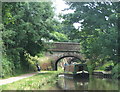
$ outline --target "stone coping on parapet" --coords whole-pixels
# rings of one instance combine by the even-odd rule
[[[49,44],[49,43],[53,44],[51,43],[56,44],[69,44],[76,45],[80,45],[80,43],[72,42],[45,42]]]
[[[48,49],[48,51],[61,52],[80,52],[80,50],[70,50],[58,49]]]

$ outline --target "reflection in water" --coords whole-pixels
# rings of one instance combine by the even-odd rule
[[[67,90],[118,90],[118,80],[107,79],[103,78],[97,78],[93,76],[88,79],[75,79],[69,78],[65,76],[59,76],[58,80],[57,85],[60,89]]]

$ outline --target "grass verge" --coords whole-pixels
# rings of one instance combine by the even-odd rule
[[[57,79],[57,77],[56,76],[61,72],[59,71],[60,72],[56,71],[48,71],[44,73],[40,73],[31,77],[20,80],[12,83],[0,86],[0,89],[5,90],[38,90],[42,89],[42,91],[44,87],[45,89],[45,86],[50,85],[52,86],[52,84],[55,84]]]

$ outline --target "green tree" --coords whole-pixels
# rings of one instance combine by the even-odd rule
[[[77,36],[75,37],[79,37],[76,39],[80,39],[80,43],[82,47],[82,51],[90,61],[92,61],[93,65],[96,62],[108,61],[113,60],[115,64],[118,62],[118,28],[117,30],[118,22],[118,11],[119,7],[118,6],[119,2],[72,2],[67,4],[71,5],[69,9],[73,9],[74,11],[74,13],[67,14],[62,17],[65,19],[64,24],[65,22],[68,26],[69,25],[73,26],[74,23],[78,23],[82,24],[81,29],[80,31],[78,28],[77,32],[75,29],[74,32],[74,33],[78,33],[76,34]]]
[[[46,2],[40,3],[35,3],[31,2],[33,3],[5,3],[5,6],[4,3],[3,4],[3,10],[4,10],[4,6],[6,11],[4,11],[3,12],[3,20],[5,25],[5,31],[2,33],[6,35],[4,36],[3,35],[3,40],[4,40],[6,45],[8,45],[9,43],[8,49],[13,48],[21,47],[26,50],[26,51],[32,55],[34,55],[43,48],[42,42],[41,38],[48,38],[51,31],[53,31],[52,26],[52,19],[54,15],[52,9],[51,4],[49,3],[44,3]],[[9,37],[8,39],[12,41],[8,42],[6,41],[9,41],[5,38]],[[7,11],[6,9],[6,5],[9,7]],[[6,34],[10,35],[8,37]]]
[[[44,47],[43,43],[44,43],[42,39],[49,39],[50,35],[51,32],[55,30],[53,29],[54,19],[54,14],[52,4],[51,2],[3,2],[2,5],[2,18],[4,27],[2,31],[2,37],[5,49],[4,54],[6,53],[6,55],[9,59],[13,59],[8,61],[13,61],[16,71],[17,70],[21,68],[26,68],[26,71],[29,70],[29,62],[27,62],[25,55],[25,53],[29,53],[30,55],[35,56],[36,54],[41,52],[44,51]],[[15,71],[14,69],[13,71]]]

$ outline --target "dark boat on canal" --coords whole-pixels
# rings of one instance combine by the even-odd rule
[[[89,78],[89,71],[88,73],[87,65],[85,64],[69,64],[71,65],[66,65],[64,68],[64,75],[68,77],[79,78]]]

